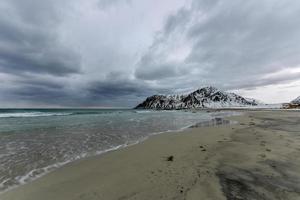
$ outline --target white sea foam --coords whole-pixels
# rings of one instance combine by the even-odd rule
[[[0,190],[0,194],[4,193],[17,187],[21,185],[23,185],[29,182],[37,179],[49,173],[54,170],[74,161],[84,158],[89,157],[88,154],[84,153],[81,155],[79,155],[71,159],[67,160],[63,162],[59,162],[42,168],[34,169],[22,176],[19,176],[15,177],[17,184],[13,185],[8,188],[4,190]],[[140,141],[133,142],[115,146],[105,150],[100,151],[96,151],[96,153],[90,156],[102,155],[101,154],[127,147],[128,146],[134,145],[144,140],[140,140]],[[11,179],[6,179],[0,183],[0,188],[4,186],[6,182],[10,180]]]
[[[63,113],[47,112],[21,112],[17,113],[0,113],[0,118],[10,118],[27,117],[40,117],[55,116],[59,116],[70,115],[73,113],[66,113],[68,112]]]
[[[155,111],[149,110],[137,110],[134,112],[141,114],[154,112]]]

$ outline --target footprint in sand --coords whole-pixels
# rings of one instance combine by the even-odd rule
[[[166,161],[172,162],[174,160],[174,156],[172,155],[167,157],[166,156]]]
[[[266,155],[264,154],[259,154],[258,156],[262,158],[266,158]]]
[[[200,151],[204,151],[203,152],[207,150],[203,147],[205,146],[203,146],[201,144],[200,149],[203,149]]]
[[[261,141],[260,144],[260,146],[265,146],[266,145],[266,141]]]

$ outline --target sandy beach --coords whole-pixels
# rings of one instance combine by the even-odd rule
[[[238,123],[233,125],[225,125],[210,127],[194,127],[181,132],[160,134],[152,137],[142,143],[94,157],[83,159],[66,165],[34,181],[0,195],[0,200],[123,200],[186,199],[216,200],[259,199],[267,200],[282,199],[300,199],[300,113],[295,111],[243,111],[243,115],[229,118]]]

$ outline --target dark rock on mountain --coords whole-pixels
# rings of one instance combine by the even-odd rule
[[[298,97],[292,101],[291,100],[291,104],[299,104],[300,106],[300,96]]]
[[[300,96],[298,97],[289,103],[283,104],[283,108],[286,109],[300,109]]]
[[[259,104],[256,101],[250,100],[236,94],[221,91],[214,87],[204,87],[186,95],[154,95],[149,97],[143,102],[136,107],[136,109],[157,109],[164,110],[179,109],[202,108],[215,108],[236,107],[255,106]]]

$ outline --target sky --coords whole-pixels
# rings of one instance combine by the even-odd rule
[[[292,0],[181,0],[101,0],[0,0],[0,107],[132,107],[152,94],[161,94],[186,93],[205,86],[214,86],[223,90],[258,99],[267,103],[275,103],[288,102],[300,95],[300,2]]]

